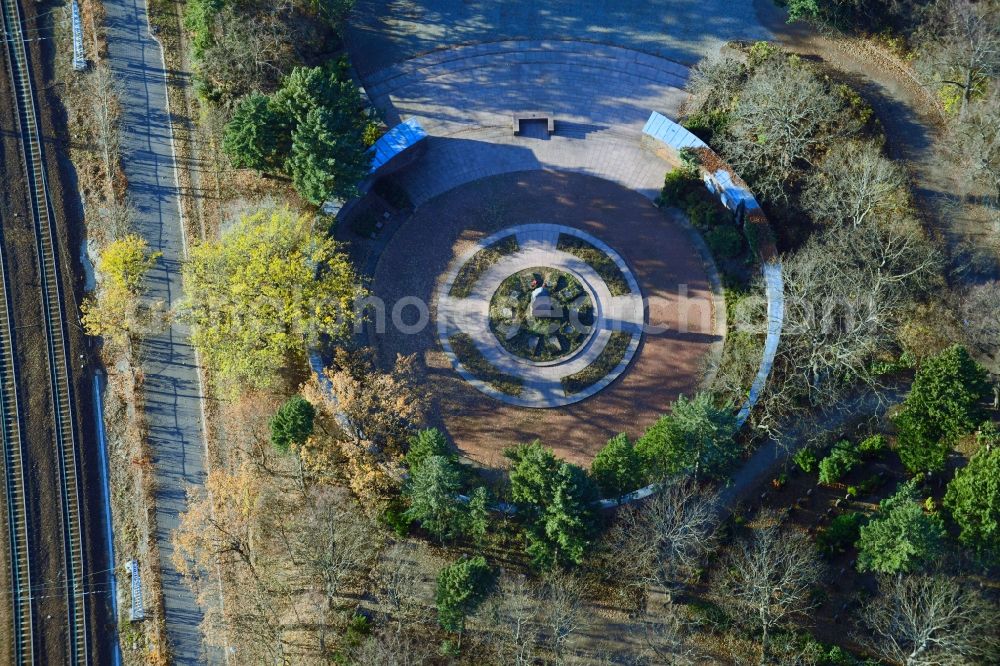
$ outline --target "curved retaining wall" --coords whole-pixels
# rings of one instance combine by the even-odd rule
[[[648,147],[675,161],[681,159],[681,151],[692,151],[701,158],[700,173],[707,189],[748,229],[752,228],[756,238],[765,240],[756,247],[761,262],[767,305],[767,330],[761,362],[748,394],[737,415],[737,425],[742,428],[764,389],[773,365],[783,324],[784,312],[784,295],[782,270],[770,232],[757,201],[745,183],[707,144],[682,126],[653,111],[643,129],[643,140]],[[619,500],[607,499],[600,501],[601,508],[610,508],[646,498],[658,491],[658,484],[652,484],[626,495]]]

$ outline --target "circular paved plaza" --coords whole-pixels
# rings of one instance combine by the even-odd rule
[[[717,330],[716,302],[703,256],[679,217],[656,208],[646,197],[612,182],[579,174],[548,171],[532,171],[496,176],[461,185],[424,203],[388,240],[373,275],[372,290],[391,307],[405,297],[430,304],[430,326],[404,331],[390,325],[372,338],[384,368],[391,365],[397,354],[416,354],[429,407],[431,424],[446,431],[466,455],[486,465],[499,464],[504,448],[538,438],[569,459],[586,464],[611,436],[624,431],[634,438],[660,416],[678,395],[696,392],[721,349],[722,331]],[[535,267],[565,270],[586,284],[598,307],[592,339],[554,365],[539,364],[506,352],[489,326],[489,304],[498,287],[509,275]],[[500,398],[470,380],[447,343],[458,331],[471,335],[505,374],[520,375],[524,398],[559,403],[530,405]],[[562,378],[589,365],[600,352],[600,336],[616,327],[628,332],[630,348],[622,360],[592,386],[598,389],[568,400]],[[612,295],[607,280],[573,254],[557,249],[563,235],[577,236],[618,258],[632,287],[628,296]],[[474,298],[451,296],[456,273],[482,248],[513,234],[518,246],[481,272],[468,291]],[[549,382],[544,390],[536,380]]]

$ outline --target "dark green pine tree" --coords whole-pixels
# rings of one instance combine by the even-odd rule
[[[270,421],[271,441],[273,446],[281,453],[286,453],[292,444],[303,444],[313,432],[314,426],[315,409],[312,404],[300,396],[296,395],[288,399],[277,411]]]
[[[319,107],[311,110],[293,132],[291,153],[286,164],[286,169],[289,173],[297,190],[306,199],[318,207],[332,198],[346,199],[356,194],[358,184],[368,173],[371,161],[362,140],[362,130],[357,113],[349,114],[342,108]]]
[[[273,109],[270,97],[255,93],[246,96],[240,100],[230,121],[225,127],[222,146],[224,152],[236,168],[246,168],[264,172],[281,170],[290,145],[290,131],[286,118]]]
[[[918,370],[902,410],[895,420],[898,432],[897,447],[901,460],[912,473],[938,471],[944,468],[946,457],[957,438],[970,432],[983,420],[984,414],[979,405],[989,394],[990,386],[986,370],[970,357],[966,349],[958,344],[925,361]]]

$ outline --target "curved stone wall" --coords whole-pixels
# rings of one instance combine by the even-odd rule
[[[655,142],[651,149],[666,152],[666,158],[680,160],[682,151],[692,151],[696,154],[701,153],[701,164],[709,163],[714,169],[698,166],[706,187],[747,228],[752,228],[756,237],[765,239],[756,248],[760,259],[767,303],[767,330],[761,362],[748,394],[737,415],[738,426],[743,427],[765,387],[773,365],[782,330],[784,315],[784,295],[782,269],[769,227],[754,196],[745,183],[707,144],[679,124],[654,111],[643,129],[645,142]],[[646,498],[657,491],[658,485],[652,484],[626,495],[622,500],[606,499],[600,502],[603,509]]]

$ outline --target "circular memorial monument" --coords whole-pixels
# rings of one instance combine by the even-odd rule
[[[607,244],[577,228],[548,224],[530,224],[508,228],[485,238],[452,265],[437,295],[438,331],[443,348],[462,377],[484,393],[511,405],[544,408],[571,404],[599,392],[626,369],[642,337],[643,304],[639,286],[624,260]]]

